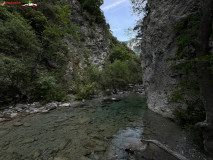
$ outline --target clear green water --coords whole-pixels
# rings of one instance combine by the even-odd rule
[[[173,149],[193,160],[200,159],[205,159],[184,131],[179,128],[175,123],[152,112],[147,109],[144,97],[136,95],[132,95],[118,102],[103,102],[97,99],[87,102],[83,105],[75,107],[70,107],[57,109],[45,114],[35,114],[20,118],[4,123],[0,123],[0,160],[85,160],[89,159],[94,160],[103,160],[107,159],[112,160],[126,160],[130,159],[135,160],[152,159],[161,160],[172,160],[173,158],[163,151],[156,147],[151,145],[149,147],[145,152],[136,152],[132,155],[127,154],[125,151],[126,148],[131,148],[136,150],[141,146],[140,139],[142,137],[148,139],[156,139],[168,145]],[[19,122],[20,122],[19,126],[13,126]]]

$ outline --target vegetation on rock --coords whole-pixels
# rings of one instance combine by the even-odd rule
[[[183,19],[175,26],[176,36],[175,41],[178,47],[176,54],[176,57],[170,58],[166,60],[170,61],[174,61],[177,63],[171,69],[175,72],[179,73],[181,81],[179,85],[177,90],[173,92],[173,93],[169,98],[170,103],[174,102],[179,104],[181,106],[173,113],[178,121],[183,127],[192,132],[194,136],[194,140],[201,146],[203,145],[203,141],[201,131],[194,126],[199,122],[205,121],[205,112],[203,102],[201,98],[199,83],[199,79],[198,72],[196,66],[199,61],[206,61],[210,63],[212,62],[212,56],[197,57],[195,53],[194,43],[197,38],[200,25],[200,13],[194,13]],[[187,109],[182,109],[183,104],[187,105]],[[188,97],[189,95],[190,93],[190,97]]]
[[[139,82],[140,76],[136,78],[136,74],[140,75],[140,64],[138,58],[131,53],[126,47],[115,39],[110,32],[109,27],[100,8],[103,2],[102,0],[79,0],[85,21],[90,21],[95,31],[95,25],[100,25],[105,31],[106,41],[110,43],[111,52],[109,60],[106,60],[105,65],[102,70],[98,70],[92,63],[90,58],[91,54],[85,45],[83,40],[86,36],[77,24],[72,22],[72,11],[67,2],[63,1],[47,0],[46,2],[38,1],[40,7],[36,8],[28,8],[8,6],[0,7],[0,85],[0,98],[1,96],[0,105],[12,103],[39,101],[45,102],[54,101],[62,101],[66,100],[66,95],[70,92],[70,88],[72,88],[71,92],[77,94],[77,99],[87,98],[96,93],[98,90],[111,87],[112,79],[115,80],[113,87],[118,87],[123,86],[129,83],[135,83]],[[66,72],[69,61],[73,62],[73,77],[71,82],[67,81],[65,77]],[[79,48],[78,56],[72,55],[72,51],[65,42],[65,40],[70,42]],[[79,69],[80,58],[81,54],[84,62],[83,68]],[[132,71],[132,68],[137,68],[138,74],[136,70]]]

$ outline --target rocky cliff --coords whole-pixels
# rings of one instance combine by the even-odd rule
[[[178,74],[174,72],[170,69],[174,62],[166,62],[165,60],[168,58],[174,57],[177,49],[177,47],[174,41],[175,34],[174,27],[179,21],[181,19],[198,10],[198,0],[190,0],[186,1],[182,0],[148,0],[147,5],[147,14],[144,19],[143,26],[142,53],[141,53],[143,73],[143,81],[145,88],[147,99],[147,104],[150,109],[167,117],[173,117],[173,112],[176,107],[175,103],[172,105],[168,103],[168,97],[176,88],[180,78]]]
[[[76,45],[76,44],[75,40],[74,42],[67,40],[66,39],[66,43],[68,46],[69,52],[71,56],[71,59],[68,64],[67,76],[67,80],[72,80],[72,77],[74,65],[77,65],[79,69],[83,69],[85,65],[85,60],[87,59],[91,63],[95,65],[100,69],[101,69],[105,61],[108,56],[109,55],[111,42],[109,38],[109,28],[107,28],[102,24],[97,23],[93,20],[92,19],[92,15],[89,15],[89,13],[83,9],[81,4],[80,4],[78,0],[73,0],[68,2],[70,7],[71,13],[71,22],[79,27],[79,29],[78,33],[80,36],[80,41],[81,45]]]

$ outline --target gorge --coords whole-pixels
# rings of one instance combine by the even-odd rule
[[[141,160],[156,159],[169,160],[176,159],[160,148],[150,144],[145,151],[143,149],[145,145],[140,139],[154,139],[190,160],[206,160],[211,158],[213,151],[213,134],[211,98],[213,94],[211,89],[212,83],[212,63],[213,43],[212,21],[213,13],[211,0],[190,0],[186,1],[172,0],[131,0],[134,8],[144,12],[146,17],[140,19],[137,27],[140,38],[138,42],[134,39],[127,42],[121,42],[113,35],[100,7],[104,2],[100,0],[45,0],[37,0],[38,7],[34,8],[8,5],[0,7],[0,144],[1,148],[0,159],[9,160],[15,159],[22,160],[32,159],[39,160]]]

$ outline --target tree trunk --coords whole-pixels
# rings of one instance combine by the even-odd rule
[[[189,160],[187,158],[180,154],[172,150],[165,145],[156,140],[148,140],[142,139],[141,142],[145,143],[143,142],[150,144],[148,143],[153,143],[154,144],[168,153],[179,160]],[[146,145],[146,147],[145,150],[147,147]]]
[[[198,61],[197,64],[197,68],[199,76],[199,85],[201,94],[205,109],[206,114],[206,118],[205,122],[199,123],[199,125],[202,129],[204,140],[204,147],[207,152],[212,156],[213,156],[213,82],[212,73],[210,69],[210,63],[208,62]],[[209,48],[209,40],[211,33],[212,28],[213,12],[213,0],[203,0],[202,13],[200,27],[198,34],[197,43],[195,53],[196,51],[196,57],[198,58],[204,56],[210,55]]]

